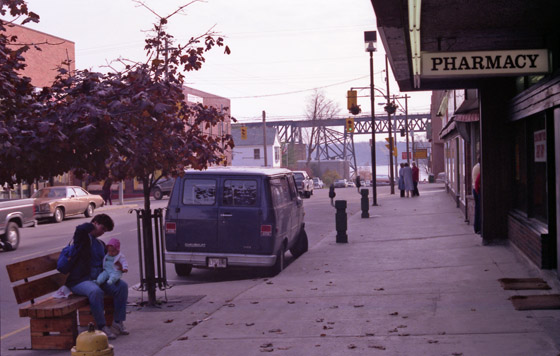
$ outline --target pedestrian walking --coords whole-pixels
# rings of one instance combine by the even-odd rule
[[[473,227],[476,234],[481,234],[480,213],[480,182],[481,178],[480,171],[480,156],[477,156],[477,163],[473,166],[472,171],[472,192],[474,200],[474,218]]]
[[[400,168],[398,174],[398,188],[400,191],[400,196],[401,198],[405,196],[405,192],[404,181],[403,173],[404,163],[400,163]]]
[[[410,197],[411,194],[414,190],[414,188],[412,176],[412,171],[408,163],[404,163],[403,172],[404,184],[404,188],[406,193],[406,197]]]
[[[111,205],[112,205],[111,193],[111,189],[112,181],[110,178],[107,178],[104,183],[102,187],[102,196],[106,206],[108,202],[110,206]]]
[[[419,196],[418,184],[419,182],[419,169],[414,161],[413,163],[412,161],[412,169],[411,167],[412,173],[413,185],[414,189],[412,194],[413,198],[415,196]]]

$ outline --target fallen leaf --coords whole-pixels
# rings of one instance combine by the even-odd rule
[[[322,322],[325,320],[322,318],[318,318],[320,319],[316,319],[316,322]]]
[[[428,340],[428,343],[433,344],[433,343],[437,343],[440,341],[436,340]]]
[[[268,281],[268,282],[265,283],[268,284],[270,285],[275,283],[271,282],[273,281]]]
[[[266,343],[264,344],[263,344],[259,347],[263,348],[266,348],[273,347],[273,344],[271,343]]]
[[[338,306],[330,306],[332,307],[328,307],[331,309],[338,309]]]
[[[318,290],[318,288],[311,288],[311,290]]]
[[[352,344],[351,344],[346,347],[349,349],[355,349],[358,347],[356,345]]]
[[[384,291],[384,288],[376,288],[375,291]]]
[[[286,303],[291,304],[295,304],[295,301],[289,301]]]
[[[259,302],[257,301],[252,301],[251,304],[259,304]]]
[[[401,333],[403,334],[398,334],[398,336],[410,336],[410,334],[408,333]]]
[[[407,319],[409,317],[407,316],[402,316],[403,319]]]
[[[244,325],[249,326],[253,326],[256,324],[254,323],[247,323]]]
[[[331,326],[324,325],[323,328],[325,330],[333,329],[333,327]]]
[[[288,289],[286,289],[287,292],[291,292],[294,290]]]
[[[398,329],[396,328],[388,331],[389,333],[393,333],[398,332]]]
[[[359,308],[364,307],[364,305],[354,305],[354,308]]]
[[[336,324],[334,323],[336,322],[327,322],[327,324],[332,325]]]
[[[375,333],[365,333],[365,336],[375,336]]]
[[[163,322],[165,323],[171,323],[175,320],[172,319],[168,319]]]
[[[204,334],[201,336],[204,338],[208,337],[208,335]]]
[[[183,336],[185,337],[181,337],[176,340],[184,341],[182,340],[188,340],[188,336]]]
[[[320,333],[320,337],[326,337],[326,334],[322,333],[321,335]]]
[[[405,325],[401,325],[397,326],[397,328],[407,328],[407,326]]]
[[[267,332],[271,333],[280,333],[283,331],[280,329],[272,329]]]
[[[394,316],[398,315],[398,312],[392,312],[394,313],[390,313],[389,315]]]
[[[195,321],[191,323],[191,326],[195,326],[198,325],[198,321]]]
[[[464,354],[462,353],[452,353],[453,356],[461,356]]]
[[[279,347],[276,349],[281,350],[288,350],[291,348],[289,347]]]
[[[272,348],[261,348],[260,351],[263,352],[272,352],[275,350]]]
[[[320,347],[321,345],[320,344],[316,344],[315,347]]]
[[[373,348],[381,350],[386,350],[386,347],[377,345],[372,345],[367,347],[372,348]]]
[[[230,322],[231,323],[227,323],[224,325],[229,326],[234,325],[234,323]]]
[[[471,308],[471,311],[476,311],[476,309],[475,308]]]
[[[331,271],[329,270],[327,270],[323,273],[331,273]]]
[[[445,332],[441,332],[437,334],[441,335],[445,335],[447,333]]]

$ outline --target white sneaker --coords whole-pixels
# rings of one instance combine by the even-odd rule
[[[103,332],[108,336],[106,337],[110,340],[112,340],[116,339],[116,336],[111,330],[108,326],[104,326],[101,330]]]
[[[122,322],[114,322],[112,326],[116,330],[118,334],[123,335],[129,335],[129,331],[125,329],[124,322],[120,321]]]

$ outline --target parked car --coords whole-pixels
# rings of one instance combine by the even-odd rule
[[[337,188],[344,188],[348,187],[348,181],[345,179],[339,179],[334,182],[334,187]]]
[[[354,188],[356,187],[356,183],[355,185],[354,181],[350,180],[348,181],[347,182],[347,187],[351,187]]]
[[[297,191],[292,172],[286,169],[272,168],[213,167],[203,171],[186,171],[184,176],[176,179],[169,201],[165,219],[165,262],[174,264],[176,273],[180,276],[189,275],[193,267],[202,268],[259,267],[268,269],[271,274],[278,274],[284,267],[284,254],[288,250],[297,258],[308,250],[308,239],[305,231],[303,202]]]
[[[314,185],[313,181],[309,176],[306,171],[293,171],[293,175],[295,179],[297,186],[298,191],[306,198],[310,198],[313,193]]]
[[[165,177],[160,179],[152,189],[152,193],[154,198],[158,200],[162,199],[164,195],[170,195],[174,184],[175,180],[174,178],[167,178]]]
[[[376,185],[379,186],[390,185],[390,177],[386,175],[377,175],[376,178]]]
[[[312,177],[314,188],[315,189],[320,189],[324,188],[324,184],[322,180],[320,178],[316,177],[314,177],[313,179]]]
[[[35,207],[35,217],[37,220],[50,219],[57,223],[62,221],[65,217],[74,215],[83,214],[87,217],[93,216],[94,210],[104,205],[104,200],[100,195],[92,194],[78,186],[56,186],[54,187],[48,187],[40,189],[32,195]]]
[[[0,248],[6,251],[14,250],[18,248],[20,241],[20,237],[19,228],[32,225],[35,223],[34,216],[34,199],[17,199],[15,200],[9,200],[0,202]]]

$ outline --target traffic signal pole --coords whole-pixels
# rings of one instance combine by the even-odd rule
[[[374,83],[374,74],[373,55],[373,51],[370,51],[370,86],[371,120],[371,150],[372,182],[372,206],[377,206],[377,195],[376,172],[376,149],[375,130],[376,132],[375,123],[375,106]]]
[[[390,190],[390,194],[395,194],[394,180],[393,167],[393,145],[392,132],[391,113],[387,111],[388,117],[388,121],[389,143],[389,156]],[[385,58],[386,72],[387,99],[387,105],[390,105],[390,90],[389,83],[388,62],[388,58],[386,54]]]

